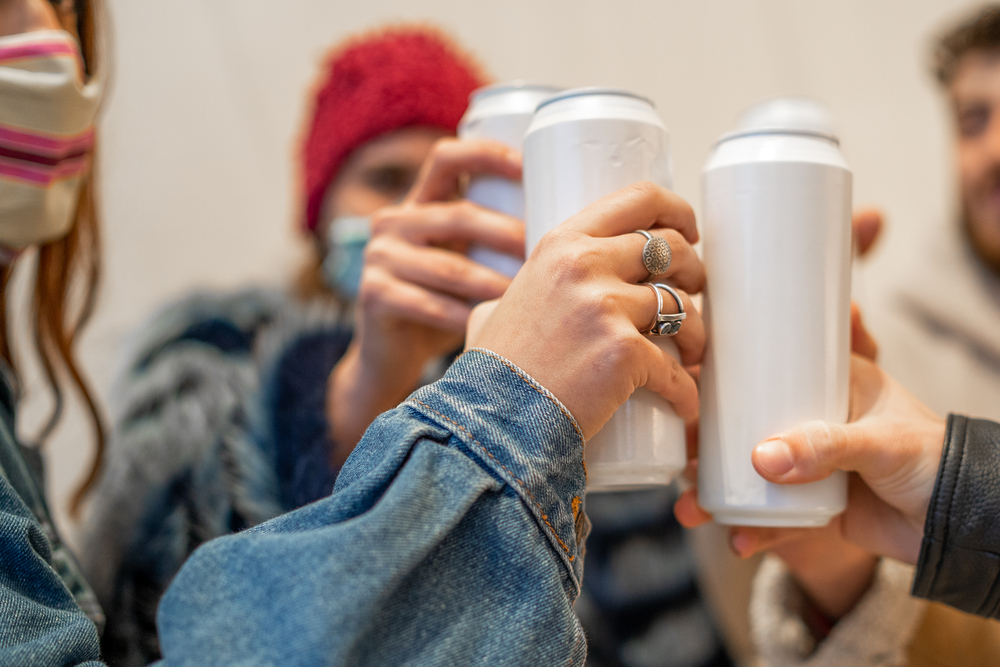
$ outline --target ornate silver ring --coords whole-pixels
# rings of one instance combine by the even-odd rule
[[[655,336],[673,336],[680,332],[682,321],[687,317],[680,294],[672,287],[663,283],[652,283],[646,282],[642,284],[653,289],[657,299],[657,312],[653,322],[646,333]],[[665,291],[671,295],[678,307],[678,313],[664,313],[662,296],[660,290]]]
[[[649,273],[651,277],[665,273],[669,269],[672,259],[672,252],[669,243],[662,238],[653,236],[648,232],[644,230],[636,230],[633,232],[643,236],[647,239],[642,252],[642,257],[643,265]]]

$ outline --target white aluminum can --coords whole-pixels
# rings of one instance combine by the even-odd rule
[[[646,180],[668,188],[672,185],[669,136],[651,101],[630,92],[612,89],[587,88],[567,91],[543,102],[534,115],[524,143],[524,178],[526,197],[526,234],[528,255],[543,235],[591,203],[628,185]],[[686,464],[684,423],[662,397],[640,387],[585,447],[588,492],[641,488],[669,484]],[[655,337],[651,339],[676,358],[678,354],[676,346],[668,337]],[[637,236],[637,262],[641,262],[641,244]],[[654,295],[650,293],[651,313]]]
[[[761,440],[814,419],[844,424],[848,416],[850,326],[851,172],[833,135],[797,128],[790,121],[787,127],[763,127],[758,123],[721,137],[703,172],[704,206],[702,224],[706,273],[704,313],[708,342],[700,379],[701,409],[698,490],[700,504],[721,524],[772,526],[820,526],[845,509],[846,503],[846,475],[839,471],[822,481],[800,485],[771,484],[758,475],[751,464],[752,449]]]
[[[523,141],[534,111],[541,101],[559,92],[558,87],[515,81],[479,88],[470,95],[470,104],[458,126],[458,138],[481,138],[499,141],[519,151],[523,150]],[[522,183],[497,176],[478,176],[471,179],[465,198],[482,206],[496,210],[519,219],[524,220],[524,196]],[[473,246],[468,252],[469,258],[512,278],[524,263],[521,259],[481,246]]]

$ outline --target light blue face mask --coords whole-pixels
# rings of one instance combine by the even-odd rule
[[[326,242],[327,252],[322,265],[324,279],[329,287],[352,300],[357,297],[364,260],[365,247],[370,237],[370,218],[366,216],[341,216],[336,218],[328,225]]]

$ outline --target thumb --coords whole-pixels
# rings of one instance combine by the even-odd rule
[[[752,462],[756,472],[769,481],[784,484],[805,483],[824,479],[837,469],[856,471],[864,477],[879,477],[892,471],[884,470],[890,461],[880,446],[877,428],[859,423],[843,425],[820,421],[810,421],[798,428],[764,440],[755,447],[752,453]]]

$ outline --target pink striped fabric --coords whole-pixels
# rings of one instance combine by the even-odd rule
[[[89,155],[83,155],[61,161],[57,166],[38,165],[27,161],[0,156],[0,179],[7,179],[44,187],[55,181],[75,177],[86,171],[89,164]]]
[[[94,145],[94,131],[93,126],[72,135],[59,134],[21,127],[0,122],[0,179],[42,187],[47,187],[56,181],[78,176],[89,167],[89,157]],[[31,40],[18,40],[0,47],[0,67],[11,66],[14,61],[60,57],[69,57],[80,61],[79,51],[75,43],[66,35],[39,35]]]
[[[92,148],[94,140],[94,131],[92,127],[76,135],[61,137],[23,131],[0,123],[0,147],[51,157],[60,157],[79,150],[88,150]]]
[[[89,162],[88,156],[94,146],[94,128],[89,128],[77,135],[59,136],[28,132],[0,124],[0,177],[45,187],[57,180],[75,177],[88,168]]]
[[[12,61],[30,58],[47,57],[62,55],[74,57],[79,57],[77,49],[71,44],[66,41],[57,39],[41,40],[23,44],[15,44],[0,48],[0,64]]]

